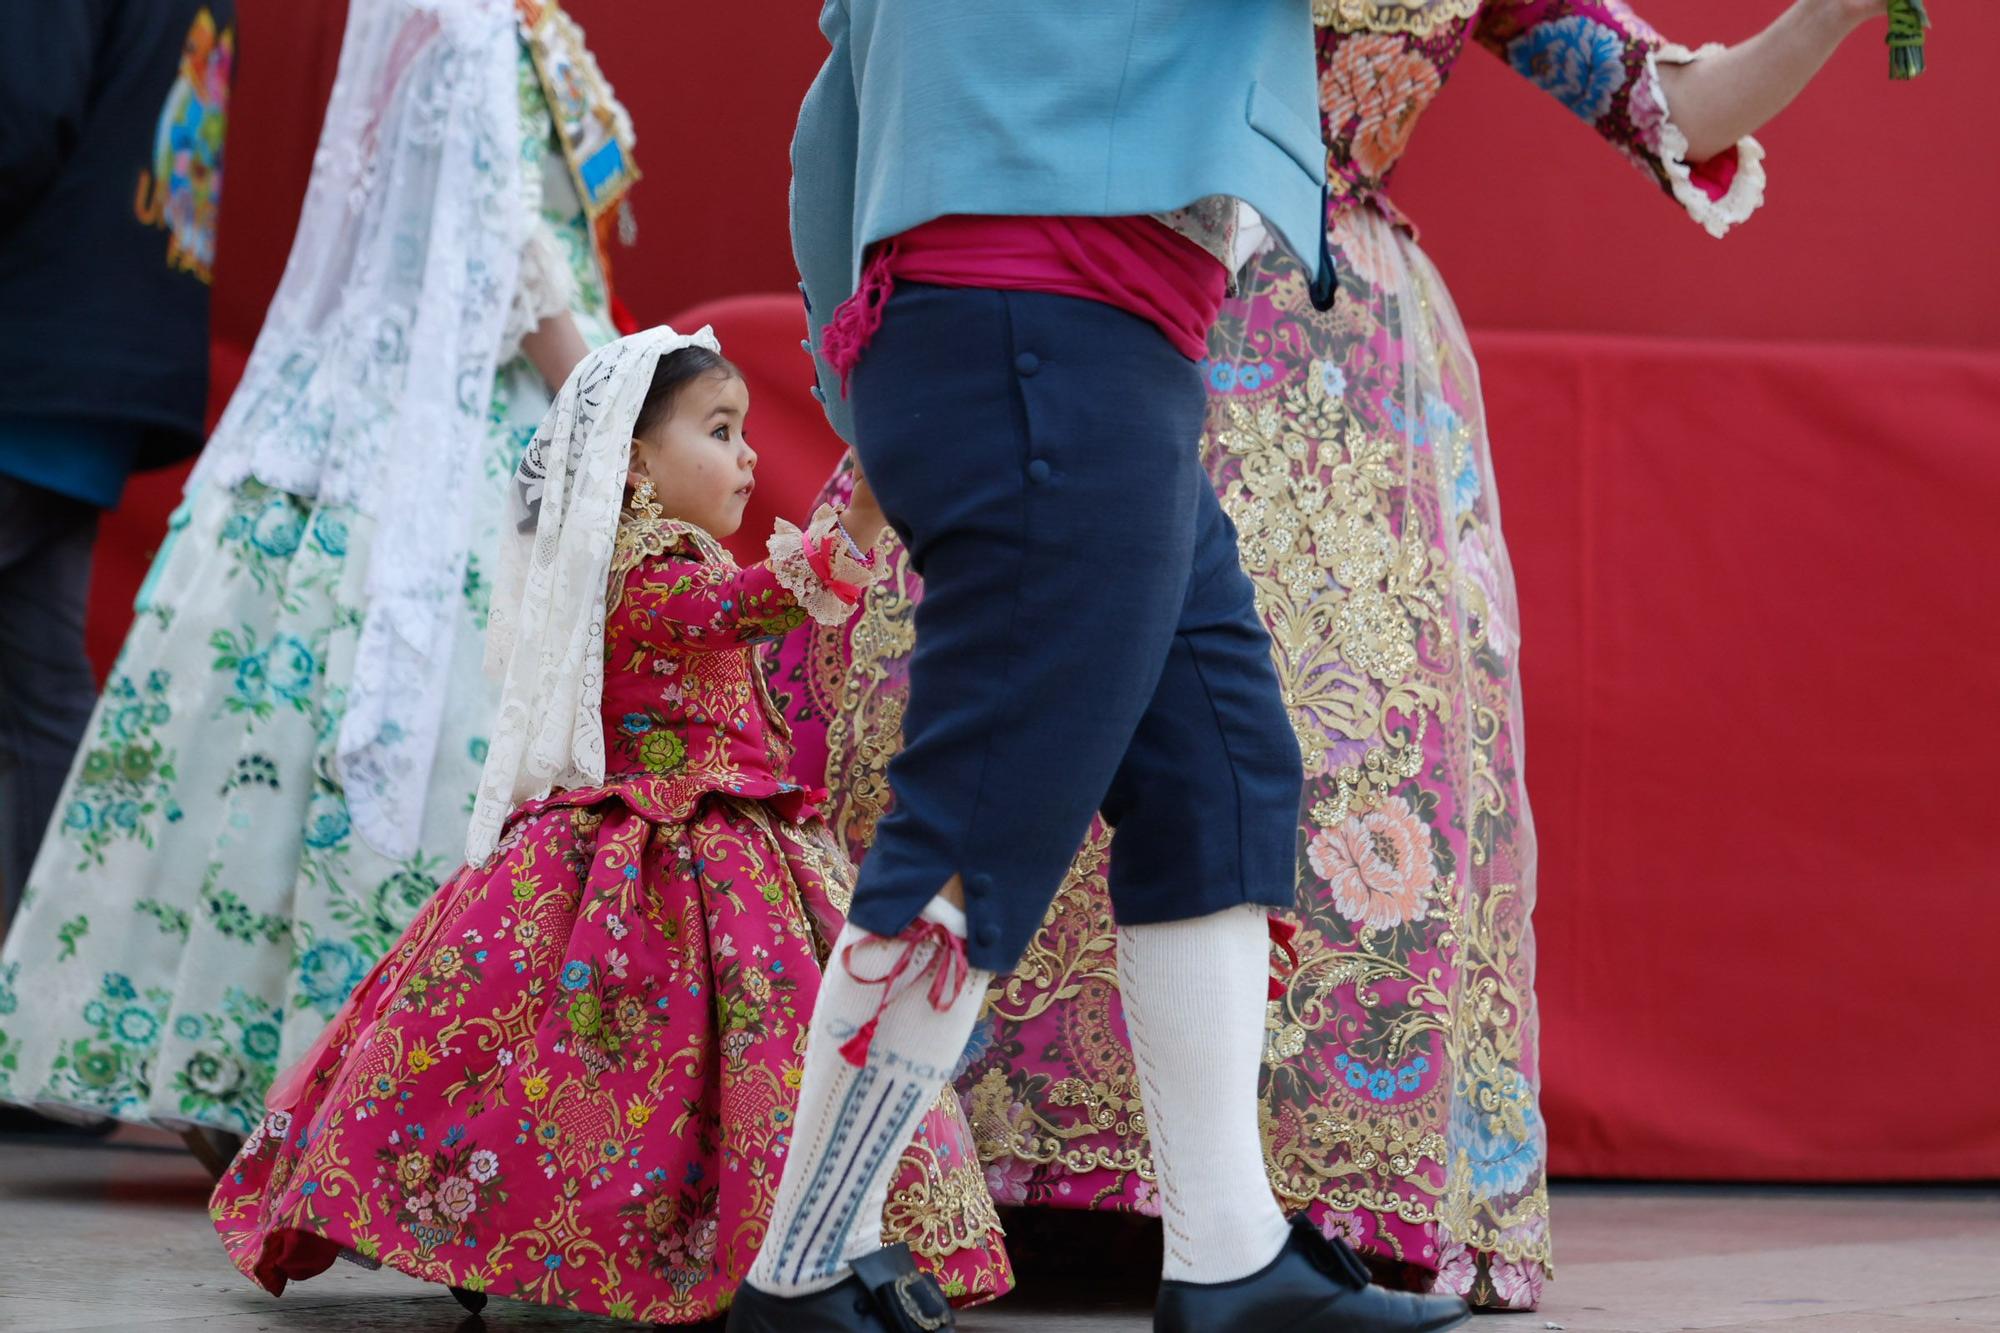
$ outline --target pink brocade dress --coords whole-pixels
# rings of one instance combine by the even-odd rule
[[[237,1268],[274,1293],[349,1253],[432,1282],[587,1312],[661,1323],[700,1322],[726,1307],[760,1245],[778,1186],[822,964],[852,887],[852,870],[800,786],[784,778],[791,744],[754,665],[751,648],[816,617],[838,622],[847,610],[801,557],[738,568],[663,524],[651,541],[639,539],[605,626],[604,728],[609,775],[601,786],[560,791],[515,810],[498,851],[447,882],[338,1016],[322,1046],[280,1084],[273,1106],[213,1195],[212,1217]],[[922,1125],[890,1191],[888,1238],[906,1240],[959,1304],[1006,1292],[1013,1279],[963,1114],[947,1092]]]
[[[1568,107],[1715,236],[1744,219],[1763,198],[1762,148],[1748,139],[1708,163],[1688,163],[1657,69],[1700,56],[1665,43],[1620,0],[1316,0],[1322,124],[1332,186],[1328,226],[1342,289],[1332,311],[1311,308],[1308,276],[1286,251],[1267,245],[1250,260],[1210,336],[1203,459],[1239,537],[1307,768],[1299,834],[1297,967],[1269,1012],[1262,1116],[1271,1184],[1283,1204],[1352,1242],[1391,1283],[1457,1292],[1486,1308],[1533,1309],[1551,1262],[1533,968],[1534,840],[1522,765],[1518,619],[1474,357],[1446,287],[1384,191],[1420,117],[1464,52],[1482,47]],[[1157,1212],[1158,1200],[1116,984],[1115,942],[1104,885],[1108,834],[1093,830],[1020,967],[992,988],[982,1051],[959,1082],[995,1200],[1006,1205]],[[858,859],[890,799],[885,771],[898,746],[920,583],[898,548],[851,624],[794,636],[766,660],[799,740],[799,773],[830,788],[829,824]]]

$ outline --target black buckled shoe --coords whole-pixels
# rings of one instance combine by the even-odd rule
[[[1455,1327],[1471,1317],[1469,1307],[1457,1297],[1399,1292],[1371,1285],[1367,1268],[1344,1243],[1326,1238],[1304,1218],[1294,1219],[1292,1234],[1278,1256],[1261,1271],[1231,1282],[1212,1284],[1163,1281],[1155,1311],[1154,1333],[1397,1333],[1423,1333]]]
[[[727,1333],[927,1333],[956,1328],[951,1307],[935,1279],[917,1270],[906,1245],[898,1244],[877,1251],[853,1262],[853,1275],[828,1290],[803,1297],[785,1298],[758,1291],[747,1283],[740,1288],[729,1311]]]

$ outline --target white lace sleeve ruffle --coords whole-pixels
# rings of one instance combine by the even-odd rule
[[[1746,136],[1737,142],[1737,171],[1722,197],[1714,198],[1694,180],[1694,167],[1688,160],[1689,143],[1685,134],[1674,122],[1660,75],[1661,64],[1686,65],[1725,49],[1714,42],[1695,50],[1669,43],[1648,54],[1645,76],[1631,94],[1632,122],[1665,170],[1672,193],[1692,217],[1717,239],[1751,216],[1763,202],[1766,187],[1765,150],[1754,137]]]
[[[829,505],[821,505],[804,531],[780,518],[767,544],[770,567],[780,583],[816,622],[834,628],[846,622],[864,589],[879,576],[879,564],[871,558],[857,558],[838,522],[838,513]],[[829,578],[823,578],[811,557],[814,550],[826,552]]]
[[[521,251],[519,273],[503,333],[498,363],[504,364],[520,353],[522,343],[545,320],[573,309],[577,302],[577,289],[566,253],[547,222],[537,218]]]

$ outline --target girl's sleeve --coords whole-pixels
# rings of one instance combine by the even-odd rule
[[[646,563],[630,574],[617,614],[634,642],[693,651],[733,650],[781,637],[811,619],[825,625],[843,624],[879,571],[872,556],[857,554],[839,528],[835,510],[822,505],[805,531],[781,519],[768,543],[769,559],[740,569],[672,554]]]
[[[1705,162],[1689,163],[1687,136],[1676,126],[1659,76],[1660,66],[1691,63],[1723,48],[1713,45],[1694,51],[1666,42],[1621,0],[1489,0],[1482,8],[1476,39],[1517,71],[1560,101],[1653,178],[1712,235],[1720,237],[1762,205],[1765,187],[1762,146],[1751,136]]]

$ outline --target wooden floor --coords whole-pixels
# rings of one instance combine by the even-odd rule
[[[1575,1186],[1557,1190],[1554,1217],[1560,1276],[1537,1314],[1481,1317],[1473,1333],[1560,1329],[1573,1333],[1652,1333],[1688,1329],[1733,1333],[1923,1333],[2000,1327],[2000,1190],[1771,1190]],[[205,1179],[192,1161],[157,1140],[69,1147],[25,1138],[0,1140],[0,1331],[67,1330],[365,1333],[434,1333],[477,1328],[446,1295],[393,1272],[368,1273],[345,1264],[274,1301],[239,1277],[224,1259],[205,1215]],[[1102,1248],[1104,1275],[1068,1263],[1063,1272],[1026,1273],[1027,1290],[959,1321],[970,1333],[1139,1333],[1149,1327],[1145,1287],[1129,1230],[1090,1231],[1099,1219],[1080,1219],[1086,1229],[1070,1231],[1073,1253]],[[625,1325],[496,1300],[483,1319],[489,1333],[562,1327],[611,1333]]]

